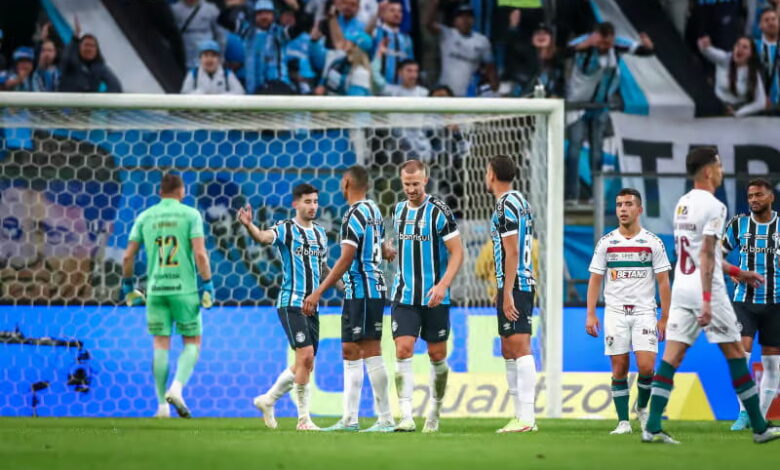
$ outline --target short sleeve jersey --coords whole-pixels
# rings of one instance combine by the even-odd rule
[[[634,306],[638,313],[645,312],[655,314],[656,304],[655,300],[656,292],[655,274],[670,271],[671,267],[662,241],[654,234],[642,228],[637,235],[629,239],[620,234],[619,230],[615,230],[599,239],[588,271],[605,276],[604,298],[607,306],[620,307],[626,305]]]
[[[677,260],[672,291],[672,305],[692,309],[700,308],[702,301],[702,292],[700,272],[700,254],[705,236],[712,236],[719,240],[723,234],[727,213],[726,206],[711,193],[705,190],[693,189],[679,199],[675,209],[674,220],[674,231]],[[722,272],[722,251],[719,247],[715,252],[715,264],[713,273],[712,288],[713,302],[729,301]]]

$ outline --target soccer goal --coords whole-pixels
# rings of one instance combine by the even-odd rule
[[[501,153],[516,158],[519,178],[515,187],[525,194],[534,211],[537,310],[535,318],[534,351],[544,376],[547,416],[561,415],[563,268],[563,104],[561,100],[412,98],[288,97],[2,93],[0,99],[3,138],[0,159],[0,211],[3,231],[0,235],[0,303],[12,306],[81,306],[114,304],[119,288],[122,252],[134,217],[155,201],[160,177],[168,170],[180,171],[188,188],[186,202],[204,214],[218,305],[272,305],[280,286],[281,272],[272,249],[250,244],[234,213],[247,202],[256,209],[256,222],[261,226],[289,216],[292,185],[309,181],[320,189],[320,221],[330,234],[332,262],[338,255],[338,227],[346,206],[338,188],[342,172],[352,165],[361,163],[371,171],[373,195],[386,215],[402,195],[398,167],[405,159],[421,159],[430,169],[429,193],[442,197],[456,213],[466,250],[466,261],[452,290],[453,306],[489,312],[495,291],[489,225],[495,199],[485,189],[484,174],[488,160]],[[342,294],[333,290],[324,301],[337,306]]]

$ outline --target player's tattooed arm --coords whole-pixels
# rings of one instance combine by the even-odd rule
[[[261,230],[252,222],[252,208],[248,204],[244,207],[240,208],[237,214],[237,219],[247,230],[250,236],[256,241],[262,244],[269,244],[273,243],[276,237],[274,230]]]
[[[586,333],[594,337],[598,337],[600,326],[598,317],[596,315],[596,307],[601,290],[603,275],[591,272],[588,285],[587,296],[587,300]]]

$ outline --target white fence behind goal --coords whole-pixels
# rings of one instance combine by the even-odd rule
[[[538,319],[535,323],[535,353],[545,373],[548,416],[561,415],[563,223],[563,137],[562,102],[556,100],[276,97],[200,97],[144,95],[6,94],[0,95],[4,133],[0,163],[0,203],[5,234],[0,247],[0,303],[14,305],[113,305],[118,293],[122,252],[134,217],[154,201],[161,175],[170,170],[180,171],[187,185],[187,202],[200,210],[206,220],[218,302],[227,305],[272,305],[282,277],[273,249],[250,244],[241,226],[235,223],[235,210],[249,202],[256,210],[256,222],[263,227],[291,215],[291,188],[300,181],[320,187],[320,221],[329,231],[331,263],[338,255],[338,229],[346,204],[339,192],[341,173],[353,164],[366,165],[372,177],[373,195],[386,215],[403,196],[397,167],[406,159],[417,158],[429,164],[431,180],[428,192],[444,199],[456,213],[467,256],[451,292],[454,306],[489,307],[495,291],[489,221],[495,202],[483,183],[488,159],[501,153],[516,158],[519,178],[515,187],[523,192],[534,210]],[[342,294],[334,291],[324,301],[337,305]],[[143,264],[136,270],[143,284]]]

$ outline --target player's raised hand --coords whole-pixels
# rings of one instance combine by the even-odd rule
[[[248,203],[246,206],[239,209],[237,215],[237,219],[242,225],[247,226],[252,223],[252,208]]]
[[[600,328],[599,319],[595,314],[588,314],[587,316],[585,329],[587,334],[594,337],[598,337]]]
[[[397,254],[397,249],[396,251],[393,241],[395,241],[391,238],[384,242],[382,246],[382,254],[384,259],[390,262],[394,261]]]
[[[446,294],[446,288],[440,284],[436,284],[430,289],[426,295],[427,298],[429,296],[428,307],[433,308],[440,305]]]
[[[315,293],[312,293],[304,299],[303,303],[303,307],[302,309],[304,314],[308,316],[312,316],[316,313],[320,298],[319,294]]]
[[[697,317],[697,322],[700,327],[705,327],[711,323],[712,317],[712,306],[710,301],[703,301],[700,316]]]
[[[511,290],[510,289],[508,295],[504,295],[503,302],[503,312],[505,316],[509,321],[514,322],[519,319],[519,312],[514,304],[514,300],[511,294]]]

